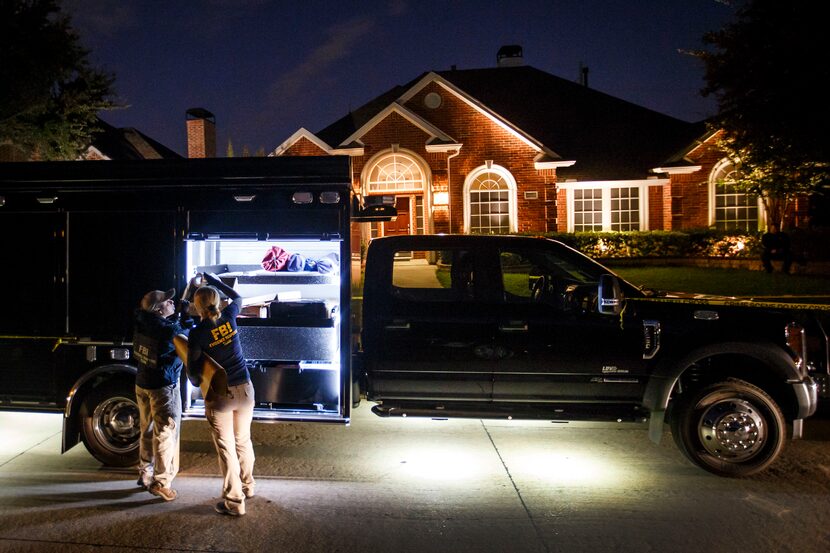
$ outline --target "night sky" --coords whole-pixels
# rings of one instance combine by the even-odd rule
[[[186,155],[185,113],[188,108],[203,107],[216,114],[218,155],[224,156],[229,138],[238,157],[246,144],[252,154],[262,147],[268,153],[302,126],[314,133],[394,86],[407,83],[425,71],[494,67],[500,45],[521,44],[526,64],[567,79],[578,80],[580,65],[588,66],[590,87],[686,121],[697,121],[715,113],[715,101],[698,94],[704,84],[702,63],[678,50],[700,48],[702,35],[733,20],[733,9],[715,0],[508,0],[504,1],[412,0],[363,1],[173,0],[67,0],[63,2],[95,65],[115,75],[118,98],[130,107],[101,114],[106,121],[118,127],[134,127],[178,152]]]

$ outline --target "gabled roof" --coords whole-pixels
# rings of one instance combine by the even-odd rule
[[[360,139],[367,132],[378,123],[393,113],[396,113],[431,137],[426,141],[430,143],[449,144],[456,143],[452,138],[429,122],[397,102],[393,102],[376,114],[348,137],[343,140],[342,146],[355,142],[362,143]]]
[[[302,127],[293,134],[275,149],[269,156],[280,156],[292,146],[300,140],[305,139],[313,144],[325,153],[331,153],[332,148],[317,136],[312,133],[303,127]]]
[[[123,128],[117,128],[99,119],[101,131],[95,134],[90,147],[98,151],[102,156],[111,160],[169,159],[178,159],[182,156],[134,128],[127,127]]]
[[[653,175],[649,170],[660,165],[702,134],[701,126],[670,117],[528,66],[523,66],[424,73],[406,85],[394,87],[316,134],[330,144],[339,144],[392,103],[412,95],[412,89],[435,81],[460,94],[540,147],[551,159],[576,160],[574,166],[558,168],[560,179],[578,175],[579,180],[606,180],[641,179]]]

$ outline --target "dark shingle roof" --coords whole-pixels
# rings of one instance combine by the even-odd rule
[[[580,180],[604,180],[637,179],[653,176],[649,170],[660,165],[702,134],[702,125],[679,120],[528,66],[442,71],[438,75],[514,126],[566,160],[577,160],[573,167],[557,169],[560,179],[576,177]],[[328,144],[338,144],[417,83],[423,75],[406,85],[398,86],[376,98],[318,133]]]
[[[99,119],[101,131],[94,135],[91,145],[112,160],[168,159],[180,159],[180,155],[134,128],[117,128]]]

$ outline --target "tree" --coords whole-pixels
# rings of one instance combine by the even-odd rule
[[[816,11],[816,3],[805,0],[737,0],[736,20],[718,31],[707,33],[702,40],[711,48],[697,53],[704,62],[706,86],[701,93],[716,96],[719,112],[711,121],[712,126],[723,131],[720,145],[740,168],[741,175],[736,184],[745,190],[759,195],[762,199],[769,223],[782,227],[791,202],[795,197],[815,191],[830,178],[830,110],[826,100],[825,83],[830,81],[830,53],[824,21]]]
[[[10,144],[39,159],[75,159],[89,144],[98,126],[97,112],[115,107],[112,99],[114,78],[110,75],[92,68],[88,59],[89,52],[82,47],[78,35],[71,27],[69,17],[62,12],[58,0],[0,0],[0,144]]]

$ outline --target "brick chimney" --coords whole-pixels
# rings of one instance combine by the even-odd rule
[[[186,113],[187,138],[188,148],[188,158],[216,158],[216,137],[215,118],[213,114],[204,108],[190,108]]]

